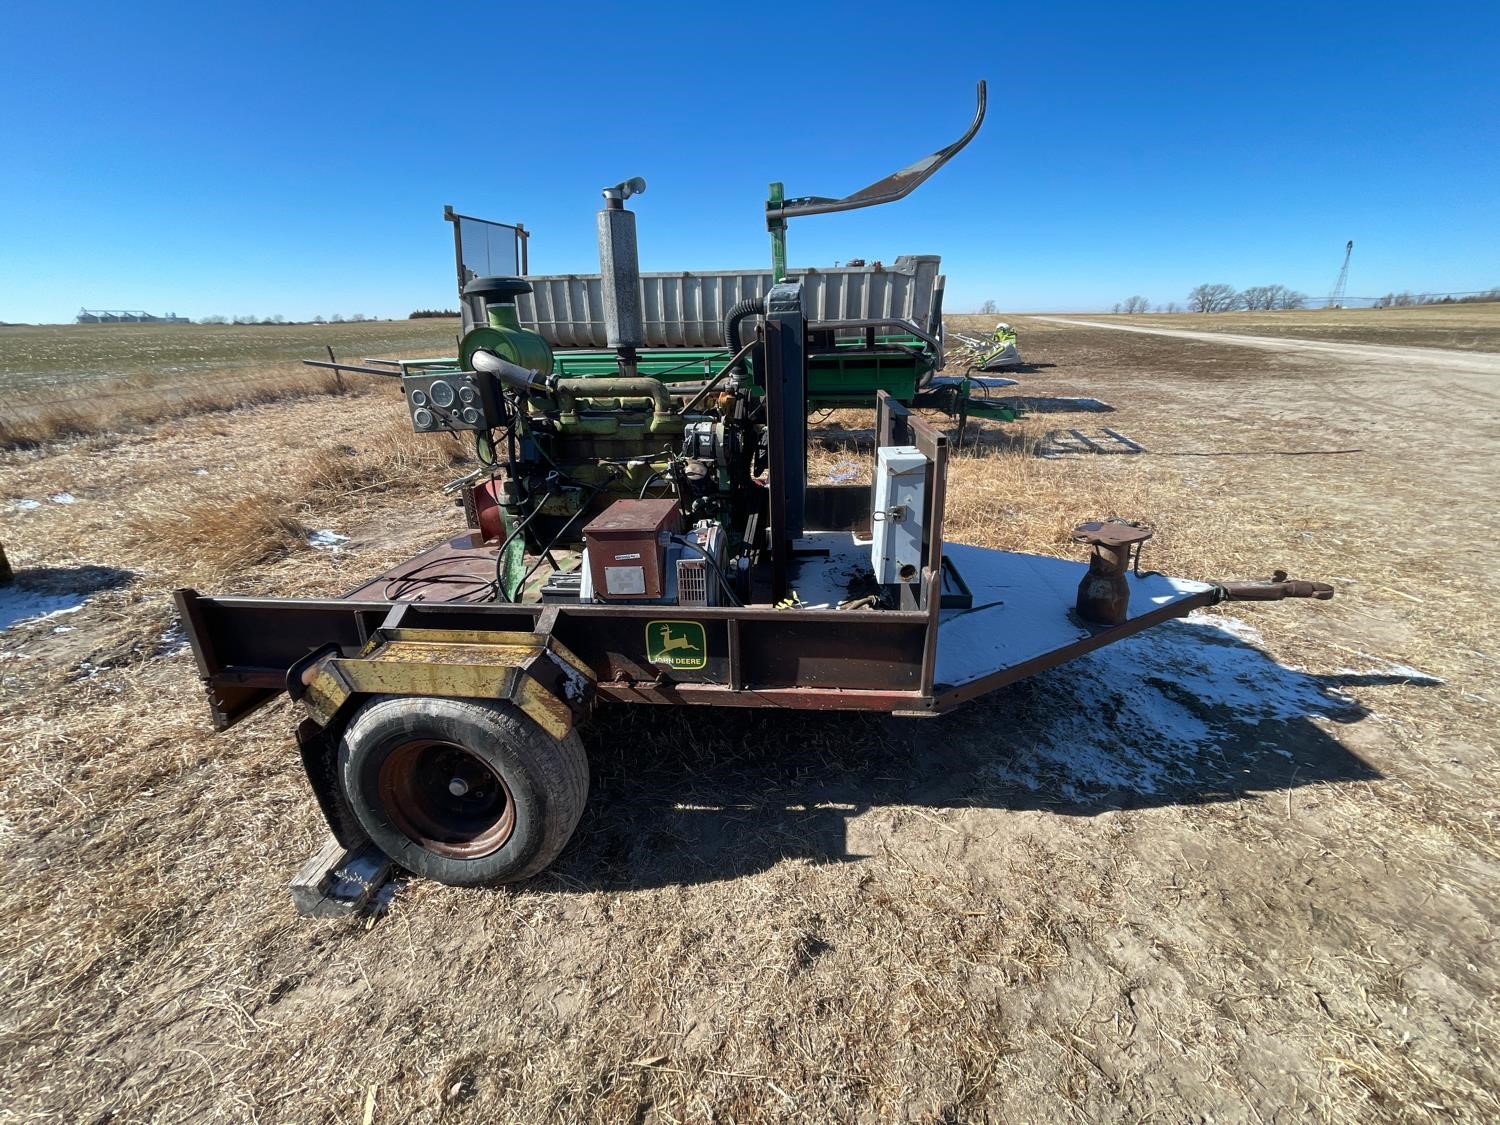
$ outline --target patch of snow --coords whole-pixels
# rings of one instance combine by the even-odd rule
[[[0,588],[0,633],[14,626],[36,622],[58,616],[76,612],[85,604],[86,596],[78,593],[46,594],[11,586]]]
[[[1243,620],[1195,613],[1093,652],[1038,678],[1038,712],[1045,716],[1044,729],[1008,762],[994,767],[1000,778],[1036,790],[1042,777],[1069,801],[1106,788],[1155,794],[1201,777],[1204,763],[1226,740],[1266,722],[1348,714],[1356,701],[1317,677],[1278,663],[1261,649],[1262,637]],[[1285,755],[1274,743],[1259,743]]]
[[[189,648],[189,642],[180,620],[174,620],[167,630],[160,635],[154,655],[165,657],[175,656]]]
[[[52,634],[66,634],[75,631],[75,627],[66,625],[58,625],[52,629]]]
[[[70,505],[77,502],[77,498],[67,491],[62,491],[49,496],[49,500],[56,504]]]
[[[86,660],[79,663],[72,671],[69,681],[75,683],[97,679],[107,669]],[[103,686],[117,693],[121,690],[120,685],[107,683]]]
[[[14,502],[13,507],[17,510],[33,510],[41,507],[40,502],[33,499],[23,498]]]
[[[205,468],[196,468],[192,470],[193,475],[204,476],[209,475],[209,470]]]
[[[336,552],[340,549],[340,545],[349,542],[350,537],[338,533],[330,529],[319,529],[308,532],[308,543],[311,547]]]

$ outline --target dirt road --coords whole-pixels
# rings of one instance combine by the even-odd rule
[[[1033,316],[1028,319],[1049,323],[1110,330],[1229,345],[1375,364],[1393,371],[1424,369],[1450,373],[1500,376],[1500,353],[1460,351],[1440,348],[1379,345],[1151,327],[1113,322],[1054,316]]]

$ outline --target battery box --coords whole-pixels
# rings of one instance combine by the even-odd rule
[[[662,598],[666,592],[665,561],[670,537],[681,529],[677,501],[668,499],[651,500],[618,500],[583,528],[583,532],[593,595],[599,601],[647,601]]]

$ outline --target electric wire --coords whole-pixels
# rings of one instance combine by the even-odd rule
[[[647,492],[653,483],[664,479],[666,475],[666,470],[653,472],[647,479],[640,490],[637,499],[644,500]]]
[[[743,606],[729,584],[717,562],[711,555],[690,538],[685,536],[673,535],[669,539],[694,551],[705,559],[715,574],[720,586],[731,605],[738,607]]]
[[[543,504],[554,493],[549,489],[531,512],[518,521],[501,543],[496,555],[494,584],[497,600],[509,602],[513,600],[505,588],[503,576],[506,551],[514,539],[541,513]]]
[[[593,486],[590,495],[580,502],[578,510],[557,530],[529,569],[524,574],[514,590],[504,592],[503,600],[515,603],[524,591],[527,583],[546,559],[548,554],[574,522],[587,511],[588,506],[597,495],[605,489],[604,485]]]

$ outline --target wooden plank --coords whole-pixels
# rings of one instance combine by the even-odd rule
[[[290,889],[294,904],[299,914],[306,917],[338,917],[354,915],[361,911],[388,878],[391,870],[391,861],[370,842],[349,850],[330,835],[317,853],[306,863],[291,882]]]

